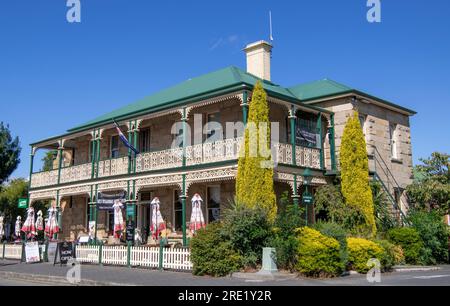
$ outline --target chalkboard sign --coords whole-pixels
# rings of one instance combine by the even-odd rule
[[[59,257],[59,261],[61,265],[66,265],[70,259],[71,260],[74,256],[73,255],[73,246],[72,242],[69,242],[66,241],[58,243],[57,247],[57,251],[55,255],[54,266],[57,262],[58,257]]]
[[[134,231],[135,225],[134,227],[134,222],[130,220],[130,221],[127,222],[126,231],[126,241],[129,242],[134,242]]]

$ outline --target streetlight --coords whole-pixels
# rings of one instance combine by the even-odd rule
[[[308,205],[311,205],[313,202],[313,197],[311,193],[309,191],[309,186],[311,183],[312,177],[310,168],[306,168],[303,173],[303,174],[305,189],[304,193],[302,195],[302,204],[304,204],[305,208],[305,215],[306,213],[305,220],[307,226],[308,224]]]

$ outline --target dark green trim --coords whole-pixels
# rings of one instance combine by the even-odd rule
[[[318,115],[317,121],[317,125],[316,127],[319,133],[320,152],[320,168],[323,169],[324,169],[324,148],[323,144],[322,125],[322,115],[320,112]]]
[[[242,111],[243,119],[243,123],[245,127],[247,125],[248,111],[248,93],[249,92],[245,91],[243,93]]]
[[[58,150],[59,154],[58,167],[58,179],[57,177],[58,186],[60,183],[61,174],[62,164],[63,156],[64,152],[63,154],[63,149],[59,148]]]
[[[295,208],[297,209],[299,208],[299,204],[298,187],[297,176],[298,175],[294,174],[294,182],[293,199],[293,203]]]
[[[330,130],[330,135],[329,139],[330,147],[330,153],[331,165],[332,171],[336,171],[337,168],[336,163],[336,159],[335,140],[335,130],[334,115],[333,113],[330,117],[330,121],[331,125]]]
[[[291,112],[292,112],[290,116],[289,115],[290,125],[290,132],[291,140],[290,138],[292,149],[292,164],[295,165],[296,165],[296,121],[297,117],[295,115],[296,111],[295,111],[294,107],[292,107]]]
[[[186,191],[186,176],[184,173],[182,176],[182,194],[181,198],[182,206],[182,226],[183,242],[183,246],[187,246],[186,224],[186,200],[187,196]]]

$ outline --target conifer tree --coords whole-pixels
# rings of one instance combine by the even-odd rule
[[[363,232],[368,232],[370,236],[375,236],[376,232],[376,227],[374,215],[374,207],[371,189],[369,183],[368,158],[366,148],[366,144],[364,136],[359,120],[358,112],[354,112],[353,116],[349,118],[345,126],[341,142],[340,153],[340,159],[342,187],[342,191],[346,204],[358,210],[364,217],[366,225],[361,225]]]
[[[240,156],[238,164],[238,170],[236,182],[236,202],[251,208],[262,208],[267,212],[268,220],[272,222],[275,219],[277,210],[273,179],[273,166],[272,157],[270,151],[270,134],[269,107],[267,101],[267,95],[261,83],[257,82],[254,88],[251,102],[249,108],[248,123],[245,131],[244,142],[241,148]],[[267,129],[263,128],[265,125]]]

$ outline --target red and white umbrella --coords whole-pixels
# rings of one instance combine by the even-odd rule
[[[37,213],[37,217],[35,227],[36,227],[36,231],[43,231],[44,229],[44,221],[42,216],[43,214],[41,210],[40,209]]]
[[[14,233],[17,240],[20,240],[21,224],[21,216],[18,216],[16,221],[15,224],[15,229]]]
[[[197,193],[193,196],[192,201],[192,209],[190,223],[189,228],[194,235],[197,230],[206,227],[203,214],[201,207],[203,201],[199,194]]]
[[[151,204],[152,210],[152,222],[150,228],[151,233],[152,231],[152,236],[154,240],[158,239],[161,231],[166,229],[165,223],[161,214],[160,209],[160,201],[158,197],[156,197],[152,200]]]
[[[113,207],[114,211],[114,237],[116,238],[120,238],[125,228],[123,216],[122,212],[123,206],[123,205],[120,199],[114,201]]]
[[[4,216],[1,216],[0,214],[0,242],[3,238],[4,234]]]
[[[45,227],[45,233],[51,240],[53,237],[55,233],[56,235],[59,231],[59,228],[57,220],[57,208],[53,207],[50,207],[48,211],[48,220]]]
[[[36,235],[35,220],[35,212],[33,207],[29,207],[27,210],[27,217],[22,227],[21,231],[23,231],[26,235],[27,238],[32,238]]]

